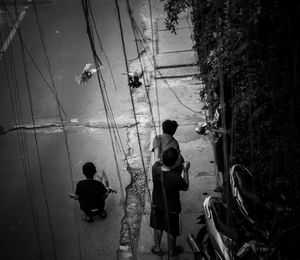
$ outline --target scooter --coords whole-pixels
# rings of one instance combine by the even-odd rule
[[[254,186],[251,173],[242,165],[234,165],[230,171],[230,183],[234,202],[230,209],[220,198],[211,196],[206,198],[203,204],[204,208],[204,214],[198,218],[200,224],[205,224],[200,230],[195,238],[190,234],[187,239],[190,244],[196,244],[199,250],[198,251],[191,247],[195,255],[195,259],[219,259],[223,260],[236,259],[269,259],[273,254],[275,249],[270,242],[270,238],[268,232],[257,227],[251,208],[252,204],[257,205],[259,201]]]
[[[291,201],[291,197],[287,200],[288,188],[276,187],[276,193],[275,203],[270,203],[274,199],[274,195],[269,195],[265,193],[263,196],[257,192],[253,176],[247,168],[239,164],[231,166],[230,173],[230,209],[219,197],[210,197],[206,198],[203,204],[205,213],[198,218],[200,224],[204,224],[200,229],[195,239],[191,233],[187,237],[187,241],[195,255],[195,259],[220,259],[224,260],[231,259],[300,259],[300,254],[297,254],[298,258],[281,258],[287,255],[292,255],[295,253],[288,253],[291,249],[290,237],[300,237],[299,233],[300,228],[297,224],[291,227],[287,226],[288,220],[292,214],[299,216],[299,206],[297,215],[293,207],[287,202]],[[209,131],[207,123],[199,123],[195,130],[199,135],[204,135]],[[282,184],[282,179],[276,182]]]

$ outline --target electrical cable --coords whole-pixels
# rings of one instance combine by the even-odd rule
[[[108,96],[105,85],[105,81],[103,78],[101,73],[100,72],[101,83],[102,81],[104,93],[107,100],[107,104],[104,100],[104,104],[108,111],[110,117],[108,117],[108,120],[110,119],[115,127],[113,128],[116,132],[117,135],[120,140],[121,147],[123,151],[125,157],[125,161],[127,164],[127,170],[128,168],[129,172],[132,172],[132,170],[129,164],[126,153],[125,154],[124,148],[117,129],[112,110],[110,104]],[[128,222],[127,224],[129,227],[127,227],[130,234],[129,233],[130,238],[131,248],[133,248],[132,239],[131,229]],[[98,42],[99,41],[101,41],[100,38],[99,33],[97,33],[97,29],[95,24],[95,20],[93,18],[92,20],[94,27],[95,32],[96,30]],[[137,194],[141,202],[142,202],[141,196],[137,187],[135,186],[137,185],[135,182],[134,187],[137,192]],[[89,1],[86,3],[90,11],[91,17],[92,15],[92,9]],[[93,39],[93,37],[90,37],[90,39]],[[110,125],[109,122],[108,123],[108,125]],[[101,44],[100,42],[99,47]],[[90,31],[89,28],[88,31]],[[91,48],[94,49],[94,47]]]
[[[163,198],[165,202],[165,212],[168,212],[168,208],[166,196],[165,189],[163,185],[163,175],[160,177],[162,177],[162,181],[161,181],[163,193]],[[134,33],[135,37],[135,41],[137,44],[137,36],[136,38],[137,33],[134,24],[134,20],[132,19],[133,17],[129,6],[128,10],[129,8],[129,15],[131,19],[132,26]],[[137,46],[139,60],[140,62],[141,67],[142,67],[142,63],[140,57],[140,53],[138,48]],[[167,225],[169,228],[169,217],[167,213],[166,218]],[[129,3],[128,0],[127,3]],[[147,85],[145,83],[143,84]],[[145,82],[145,80],[143,81]]]
[[[134,21],[130,5],[129,1],[127,1],[127,6],[128,14],[130,18],[131,24],[135,39],[135,43],[137,51],[139,62],[142,70],[144,69],[143,66],[141,58],[141,53],[137,43],[138,41],[138,35],[136,27]],[[153,126],[154,126],[155,135],[157,136],[157,133],[153,115],[151,101],[150,102],[149,92],[147,91],[146,84],[145,75],[143,72],[143,80],[144,84],[150,112]],[[152,196],[149,188],[148,177],[147,175],[145,176],[148,194],[148,198],[151,205],[152,205]],[[150,228],[150,224],[147,218],[146,219],[149,225],[148,225]],[[153,237],[153,241],[154,239],[154,235],[152,235]],[[151,228],[150,231],[152,231]]]
[[[102,73],[100,73],[100,76],[102,84],[103,84],[103,88],[106,100],[105,104],[107,107],[108,111],[110,115],[110,119],[108,119],[112,121],[112,129],[114,130],[115,138],[117,138],[119,139],[119,143],[117,139],[115,144],[119,144],[125,158],[125,163],[126,161],[128,171],[132,173],[132,169],[128,161],[128,159],[121,139],[119,133],[114,117],[114,116],[109,100],[108,94],[105,86],[106,84],[104,79]],[[134,188],[135,186],[136,191],[141,202],[142,204],[142,199],[138,189],[135,184]],[[88,1],[90,13],[92,14],[92,9],[90,3]],[[94,26],[95,31],[97,32],[97,28],[95,24],[93,24]],[[102,41],[101,40],[99,34],[100,33],[97,33],[99,37],[98,40]],[[145,215],[148,215],[145,213],[144,211]]]
[[[57,93],[55,93],[51,86],[46,79],[38,66],[29,50],[29,49],[23,40],[22,38],[22,43],[27,54],[30,58],[33,64],[37,70],[40,75],[42,79],[46,84],[46,85],[55,98],[57,103],[59,104],[60,108],[64,114],[65,117],[66,115],[66,114],[62,105],[60,101],[59,100]],[[18,35],[19,33],[19,28],[15,26],[14,21],[5,3],[3,6],[5,9],[8,15],[10,20],[12,23],[14,27],[13,27],[16,31]],[[5,0],[1,0],[3,1]]]
[[[41,25],[36,6],[35,0],[32,1],[32,2],[35,15],[35,19],[37,24],[41,42],[43,50],[44,56],[46,60],[47,69],[49,74],[52,89],[54,90],[55,96],[59,97],[58,96],[54,79],[53,75],[49,58],[47,53],[47,49],[45,43],[43,35],[42,25]],[[74,181],[73,172],[72,168],[70,151],[68,141],[68,137],[66,131],[65,126],[62,115],[61,108],[58,102],[57,101],[58,112],[63,132],[66,151],[68,160],[69,172],[70,175],[72,192],[74,193]],[[76,203],[74,200],[74,211],[76,226],[77,227],[76,231],[78,244],[79,254],[79,258],[82,259],[82,254],[81,243],[78,225],[78,218],[76,212]],[[54,237],[54,233],[52,234],[53,238],[53,239],[55,243]]]
[[[100,60],[96,52],[94,41],[93,33],[91,29],[89,17],[88,7],[89,5],[89,1],[85,0],[81,0],[82,6],[83,11],[85,16],[87,27],[87,31],[89,38],[90,44],[92,51],[94,59],[94,62],[96,66],[97,70],[97,77],[101,94],[103,101],[106,117],[110,136],[116,165],[118,178],[119,178],[119,184],[120,182],[122,200],[124,201],[124,196],[123,191],[122,182],[118,165],[116,155],[116,153],[112,136],[110,124],[109,119],[109,113],[108,111],[109,107],[107,107],[106,99],[105,98],[106,96],[104,92],[103,87],[101,83],[100,71],[99,66]],[[129,225],[128,232],[129,230],[129,235],[131,246],[131,251],[133,248],[133,240],[130,226]],[[135,253],[132,250],[132,254],[135,259],[136,259]]]
[[[156,77],[156,65],[154,49],[154,43],[152,15],[152,13],[151,4],[149,0],[149,5],[151,24],[152,44],[153,57],[154,69],[154,78],[155,82],[156,96],[158,113],[159,127],[160,125],[160,114],[158,96],[158,91]],[[164,184],[164,179],[163,172],[161,169],[161,177],[160,175],[161,183],[162,195],[164,203],[165,219],[165,220],[167,224],[167,230],[170,230],[170,223],[169,216],[168,203],[166,194],[166,190]],[[142,67],[142,62],[141,62],[139,49],[137,43],[138,27],[136,23],[135,25],[135,21],[132,14],[129,2],[129,0],[126,0],[128,7],[128,11],[131,21],[132,28],[134,32],[135,40],[138,53],[139,60]],[[151,206],[152,205],[152,201],[149,186],[147,181],[147,185],[149,196]],[[150,106],[150,110],[152,113],[151,104],[149,101]],[[155,131],[156,133],[156,128],[154,124]],[[154,222],[156,222],[156,220],[154,217]],[[153,240],[155,241],[154,237],[153,235]],[[168,260],[170,256],[168,254]],[[160,259],[163,259],[162,255]],[[159,128],[159,133],[160,131],[160,126]],[[157,132],[156,135],[157,137]]]
[[[27,147],[26,136],[25,138],[24,132],[18,133],[20,132],[17,132],[17,136],[19,149],[21,154],[21,158],[22,162],[24,175],[30,203],[30,210],[33,221],[34,229],[37,242],[38,251],[41,259],[42,259],[42,254],[40,238],[38,221],[37,220],[34,196],[34,193],[32,188],[31,175],[30,163],[28,158]],[[8,76],[8,66],[5,55],[4,56],[4,62],[6,70],[7,81],[9,89],[10,101],[11,101],[12,109],[14,120],[16,124],[20,124],[18,118],[17,120],[17,115],[13,96],[12,87],[10,83],[10,80]],[[4,22],[5,24],[5,28],[6,30],[7,24],[8,23]],[[5,21],[5,19],[2,20]],[[23,134],[23,136],[20,135]]]
[[[127,168],[129,172],[132,172],[132,169],[130,165],[129,164],[127,156],[125,152],[124,147],[122,143],[121,139],[119,135],[119,131],[117,129],[116,124],[114,120],[114,116],[111,108],[105,85],[105,81],[102,76],[102,73],[101,75],[101,79],[103,84],[103,88],[107,99],[108,100],[108,104],[112,119],[111,119],[113,122],[113,126],[116,131],[116,133],[120,141],[121,148],[123,152],[125,159],[126,165],[127,163]],[[139,191],[136,183],[134,183],[134,187],[136,191],[138,196],[141,203],[143,203],[143,201],[141,197],[141,195]],[[89,1],[89,8],[91,15],[92,13],[92,9]],[[145,216],[149,215],[143,209],[144,213]],[[96,27],[93,23],[95,31],[97,32],[97,28]],[[100,40],[100,37],[97,39]],[[98,35],[99,37],[99,34]]]
[[[109,99],[106,88],[106,84],[104,79],[102,73],[100,73],[101,82],[102,82],[106,100],[105,104],[107,107],[109,116],[111,121],[113,121],[113,126],[112,128],[114,135],[117,147],[120,151],[120,144],[118,141],[118,140],[116,132],[117,127],[115,122],[114,117],[113,111],[111,107]],[[94,17],[90,3],[91,2],[88,2],[88,6],[92,20],[92,24],[96,33],[98,44],[100,48],[104,54],[109,67],[109,68],[115,89],[117,89],[116,83],[115,80],[111,67],[109,60],[102,45],[102,43],[99,32],[98,32]]]
[[[143,64],[141,58],[141,53],[138,44],[137,45],[138,40],[137,33],[134,21],[133,16],[130,5],[129,1],[126,1],[128,14],[130,18],[131,24],[135,39],[135,43],[137,52],[138,59],[140,64],[141,70],[144,71]],[[146,84],[145,73],[143,73],[143,78],[144,86],[148,102],[150,112],[152,121],[152,124],[154,128],[155,134],[157,137],[157,133],[154,119],[152,107],[150,98],[149,93],[147,90]],[[152,195],[149,188],[148,177],[146,173],[145,175],[145,180],[148,194],[148,198],[151,205],[152,205]],[[150,225],[149,221],[146,217],[146,221],[148,222],[149,229],[150,227]],[[152,230],[150,228],[151,236],[152,235],[154,241],[154,235],[152,234]]]
[[[151,2],[150,0],[148,1],[150,17],[151,27],[151,33],[152,51],[153,66],[154,74],[155,88],[156,98],[156,103],[158,116],[159,134],[161,133],[160,130],[161,121],[160,117],[159,100],[158,89],[156,73],[157,73],[157,67],[155,53],[155,46],[154,41],[155,43],[154,35],[153,22],[152,9]],[[138,29],[137,23],[136,26]]]
[[[101,79],[100,72],[101,74],[100,67],[101,62],[97,54],[95,47],[93,34],[91,26],[90,26],[88,2],[85,0],[81,0],[82,6],[82,7],[86,21],[87,29],[87,33],[89,37],[90,44],[92,51],[94,59],[95,67],[96,65],[97,72],[96,72],[100,90],[106,116],[107,123],[111,140],[115,161],[119,182],[121,189],[121,197],[123,202],[125,197],[124,195],[122,181],[121,178],[119,168],[117,161],[116,153],[115,149],[112,135],[111,124],[109,120],[109,114],[107,102],[105,98],[105,94],[101,83]]]
[[[136,124],[135,126],[136,126],[137,135],[139,148],[141,160],[143,168],[144,174],[146,177],[146,169],[142,150],[140,137],[137,118],[134,101],[133,100],[132,90],[133,89],[129,88],[131,103],[133,110],[134,119]],[[118,2],[118,0],[115,0],[115,2],[117,10],[118,17],[122,43],[122,48],[124,56],[125,63],[127,74],[128,82],[128,86],[130,85],[129,78],[129,69],[127,56],[125,46],[123,31],[122,24],[119,7]]]
[[[140,154],[142,164],[143,168],[144,175],[146,178],[146,184],[147,182],[147,176],[145,164],[142,150],[140,137],[139,130],[137,122],[137,118],[135,109],[135,105],[133,99],[132,90],[133,89],[129,88],[130,93],[130,97],[133,110],[134,119],[136,123],[136,129],[137,133],[138,143]],[[123,31],[122,24],[119,7],[118,2],[118,0],[115,0],[116,7],[118,16],[119,26],[121,35],[122,47],[125,63],[127,73],[128,83],[128,87],[129,85],[129,69],[127,56],[125,46]]]
[[[96,34],[96,35],[100,49],[101,49],[107,62],[112,79],[115,90],[117,90],[117,86],[114,75],[113,74],[111,65],[107,55],[103,47],[103,46],[98,30],[96,28],[96,24],[93,13],[91,7],[90,3],[88,6],[90,11],[90,13]]]
[[[143,67],[140,55],[139,48],[137,42],[136,32],[135,29],[133,19],[133,17],[130,5],[129,0],[126,0],[128,14],[131,22],[131,24],[135,39],[135,43],[138,57],[141,68],[143,71]],[[148,177],[146,173],[146,171],[144,171],[145,175],[145,182],[146,182],[149,199],[151,200],[151,193],[149,187],[148,181]],[[152,110],[151,103],[149,99],[149,102],[148,102],[150,106],[149,105],[151,114],[152,112]],[[144,74],[143,72],[143,77],[145,89],[146,89],[146,87]],[[154,123],[154,118],[152,113],[152,117],[153,123]],[[154,124],[155,132],[156,132],[156,129]],[[146,94],[148,98],[147,92],[146,90]],[[141,155],[142,157],[142,154]]]
[[[161,188],[163,192],[163,199],[165,203],[164,204],[165,206],[164,211],[167,212],[168,212],[168,204],[167,200],[166,191],[164,185],[164,180],[163,182],[164,177],[163,176],[163,172],[161,172]],[[136,27],[139,27],[137,25],[135,26],[134,20],[132,19],[133,17],[131,12],[129,10],[129,16],[131,17],[131,21],[135,37],[135,41],[137,44],[137,38],[136,34],[138,34]],[[168,229],[170,229],[169,215],[167,213],[166,215],[166,221]],[[140,54],[139,49],[138,51],[138,55],[141,66],[142,66],[142,63],[139,54]],[[136,48],[138,49],[138,47]]]
[[[30,211],[33,219],[34,229],[37,242],[38,250],[41,259],[43,258],[42,253],[40,238],[39,227],[36,211],[35,195],[34,194],[33,187],[31,179],[31,172],[29,158],[27,148],[27,144],[26,137],[23,131],[17,133],[18,142],[21,155],[24,175],[30,203]],[[20,99],[18,90],[17,86],[16,73],[14,63],[14,59],[12,50],[10,45],[8,49],[8,55],[10,59],[11,67],[13,69],[14,73],[11,74],[14,76],[14,92],[13,92],[8,75],[8,65],[4,54],[4,60],[6,71],[8,87],[9,87],[10,98],[12,106],[13,117],[16,124],[23,124],[22,110],[20,108]],[[6,34],[8,34],[8,23],[6,13],[5,11],[3,15],[4,27]],[[6,8],[5,3],[2,2]],[[18,113],[15,113],[17,109]],[[16,106],[15,102],[18,104]],[[16,118],[18,114],[18,119]],[[14,103],[14,99],[16,100]]]
[[[167,81],[166,79],[158,69],[157,73],[158,73],[160,77],[167,86],[168,88],[174,95],[180,104],[186,108],[187,109],[195,113],[199,114],[203,114],[203,111],[197,111],[191,108],[182,102],[181,100],[178,96],[176,92],[172,89],[170,85]],[[154,66],[154,64],[149,56],[149,55],[146,48],[144,48],[146,55],[147,56],[149,61],[152,66]],[[144,37],[142,33],[138,27],[139,26],[137,26],[139,34],[143,39]],[[149,46],[146,40],[144,41],[149,49]],[[136,21],[135,22],[136,24]]]
[[[40,176],[42,187],[43,192],[46,205],[47,216],[51,234],[54,257],[56,259],[57,259],[57,255],[55,241],[54,235],[52,222],[49,210],[49,204],[46,191],[45,186],[43,175],[43,172],[41,164],[41,160],[39,151],[39,147],[35,127],[34,129],[34,137],[37,155]],[[30,88],[29,89],[28,75],[26,67],[24,67],[25,73],[25,77],[26,87],[29,99],[30,108],[30,112],[33,125],[34,127],[35,125],[35,121],[33,112],[32,99]],[[22,59],[24,59],[24,49],[22,49]],[[20,38],[20,40],[22,36],[19,33]],[[23,65],[25,64],[24,62]]]
[[[123,191],[122,182],[121,180],[118,166],[116,156],[114,149],[113,141],[111,133],[111,129],[109,121],[108,122],[108,124],[110,132],[112,143],[115,159],[118,175],[120,183],[121,189],[121,194]],[[105,111],[108,112],[107,109],[111,106],[109,104],[109,107],[105,106],[107,105],[105,101],[105,97],[109,97],[107,95],[106,89],[104,88],[105,93],[102,92],[102,96],[104,99],[104,103]],[[133,244],[132,240],[133,240],[130,226],[129,225],[128,231],[130,232],[129,236],[130,236],[131,249],[133,249]],[[98,76],[99,85],[101,88],[101,83],[99,75]],[[97,57],[95,56],[94,55],[95,63],[96,64],[97,60],[96,62]],[[106,113],[107,115],[107,120],[110,120],[109,119],[108,113]],[[101,74],[101,78],[104,82],[104,80]],[[95,50],[94,47],[92,47],[92,50]],[[88,32],[90,32],[90,30],[88,27]],[[90,37],[90,39],[93,39],[93,37]],[[91,45],[94,46],[95,45],[91,43]],[[132,250],[132,254],[134,255],[134,253]],[[102,88],[99,89],[102,90]],[[128,225],[130,224],[128,223],[127,223]],[[127,159],[126,156],[125,158]],[[87,21],[88,23],[88,20]],[[128,161],[127,162],[128,164]],[[124,199],[123,200],[124,202]]]
[[[142,64],[141,55],[142,51],[140,49],[138,44],[137,43],[139,37],[138,36],[137,26],[134,21],[134,18],[132,14],[128,16],[131,16],[131,23],[134,34],[137,52],[138,53],[138,57],[141,69],[144,71],[143,62]],[[143,73],[143,81],[145,89],[145,91],[149,107],[149,109],[151,117],[152,125],[154,128],[155,135],[157,135],[156,125],[155,122],[152,106],[149,94],[149,89],[148,91],[145,77],[145,73]],[[144,40],[144,39],[140,39],[142,40]],[[160,122],[159,124],[160,127]],[[160,119],[158,120],[160,121]]]
[[[135,38],[136,47],[141,68],[143,69],[140,53],[137,43],[137,35],[138,33],[136,27],[135,21],[133,17],[130,5],[129,0],[126,0],[128,13],[131,21],[131,23]],[[163,172],[161,172],[161,182],[163,194],[163,198],[165,202],[164,204],[165,206],[165,212],[168,212],[168,204],[166,196],[166,191],[164,185],[163,176]],[[147,177],[145,174],[147,187],[148,189],[149,197],[151,205],[152,205],[151,193],[150,192]],[[168,214],[166,214],[166,220],[168,228],[168,230],[170,229],[170,225],[169,218]],[[152,112],[150,99],[149,101],[150,107],[150,111]],[[145,80],[143,77],[145,86],[146,86],[145,81]],[[154,63],[155,61],[155,57],[153,57],[154,59]],[[159,122],[160,120],[160,115],[159,117]],[[156,105],[159,107],[159,104]],[[158,101],[158,97],[157,95],[157,99]],[[152,113],[152,117],[153,119],[153,115]],[[154,241],[154,237],[153,235],[153,239]],[[125,55],[124,55],[125,57],[127,56]],[[148,94],[147,97],[149,97]]]

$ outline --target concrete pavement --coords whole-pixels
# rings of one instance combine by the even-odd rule
[[[37,65],[37,69],[30,58],[26,56],[36,129],[36,140],[33,129],[24,77],[24,70],[22,62],[19,37],[15,34],[0,62],[1,87],[0,92],[0,125],[11,131],[0,137],[1,198],[5,198],[0,205],[1,259],[55,259],[50,226],[48,221],[52,222],[57,259],[82,259],[86,260],[107,259],[115,259],[119,245],[121,225],[121,221],[124,216],[124,205],[120,204],[122,191],[120,181],[123,185],[123,194],[131,179],[124,163],[124,154],[118,150],[117,159],[120,168],[121,182],[118,178],[99,87],[95,76],[84,86],[78,85],[74,78],[75,74],[80,73],[85,64],[93,61],[86,31],[86,26],[80,1],[59,0],[47,5],[38,5],[38,12],[57,90],[58,97],[66,113],[64,120],[70,155],[73,178],[71,178],[65,140],[57,110],[56,100],[37,70],[50,82],[33,8],[31,4],[17,7],[26,13],[20,24],[23,34],[23,39]],[[118,23],[114,14],[116,4],[112,1],[92,1],[96,22],[102,38],[102,43],[111,64],[117,86],[117,91],[113,86],[107,62],[99,51],[103,64],[103,74],[121,139],[126,153],[129,149],[128,142],[129,123],[133,121],[130,109],[130,102],[124,63]],[[81,167],[85,161],[94,161],[98,170],[105,169],[109,177],[110,185],[119,191],[107,199],[108,218],[104,220],[95,219],[95,223],[90,225],[81,219],[82,215],[78,203],[70,199],[67,194],[71,192],[77,181],[83,179]],[[121,3],[121,14],[124,19],[124,35],[129,59],[136,56],[136,52],[131,43],[133,37],[129,24],[125,3]],[[37,154],[36,142],[39,150],[42,172],[40,172]],[[13,108],[17,108],[18,116],[22,115],[22,120],[14,118]],[[10,86],[17,97],[10,99]],[[42,256],[39,255],[37,236],[41,246]],[[14,76],[18,79],[18,86],[14,86]],[[46,197],[49,205],[48,209],[50,217],[47,216]],[[14,8],[10,6],[8,14],[13,14]],[[11,67],[10,63],[14,63],[16,74]],[[41,184],[41,174],[44,179],[44,185]],[[16,129],[18,125],[23,125],[22,129]],[[30,201],[30,195],[36,200]],[[34,206],[34,215],[30,209]]]
[[[203,202],[205,197],[211,195],[216,195],[213,191],[216,185],[215,168],[213,150],[208,137],[204,136],[200,136],[194,132],[196,123],[200,121],[205,121],[204,111],[201,110],[202,105],[200,101],[199,93],[201,85],[201,80],[195,76],[199,74],[198,68],[196,65],[196,56],[192,48],[191,29],[188,22],[187,14],[183,14],[179,22],[179,28],[176,35],[172,34],[164,29],[164,18],[162,14],[156,21],[157,28],[156,37],[156,67],[157,71],[155,80],[152,80],[150,87],[153,115],[157,126],[165,119],[176,120],[179,125],[175,137],[179,143],[182,154],[186,161],[191,161],[190,176],[190,186],[189,190],[185,192],[181,192],[182,214],[182,234],[177,240],[177,244],[183,246],[185,250],[183,254],[179,255],[173,259],[195,259],[186,241],[186,237],[188,233],[197,234],[199,227],[196,223],[196,219],[202,211]],[[151,200],[149,197],[152,191],[151,166],[153,162],[151,158],[150,166],[148,172],[148,178],[150,193],[146,193],[145,206],[145,210],[142,219],[140,234],[138,245],[137,259],[167,259],[166,254],[162,258],[152,254],[149,249],[154,245],[153,232],[149,225],[150,219],[150,206]],[[167,252],[167,246],[166,235],[164,234],[162,242],[162,249]],[[153,128],[149,142],[150,145],[156,133]],[[155,130],[158,134],[160,130],[158,126]],[[157,103],[159,107],[159,115],[157,108]]]
[[[95,77],[93,77],[87,86],[79,86],[74,80],[74,74],[80,72],[84,64],[92,60],[80,3],[68,0],[62,0],[39,8],[50,58],[57,87],[58,95],[67,115],[65,119],[74,176],[73,184],[70,177],[64,137],[57,114],[56,101],[31,62],[27,62],[33,96],[35,118],[37,125],[50,126],[43,129],[36,129],[47,193],[59,259],[79,259],[78,232],[81,241],[82,259],[115,259],[118,246],[124,211],[120,203],[120,192],[109,197],[107,203],[108,215],[113,217],[104,221],[98,220],[91,226],[81,221],[82,211],[67,196],[75,182],[82,178],[81,166],[84,161],[90,160],[95,162],[98,169],[105,168],[110,175],[111,185],[118,188],[119,184],[114,167],[114,163],[100,95]],[[183,156],[191,162],[190,178],[191,184],[189,191],[182,193],[183,216],[183,233],[177,242],[187,248],[181,259],[190,259],[192,256],[185,241],[185,236],[188,232],[197,233],[196,218],[200,213],[205,193],[210,194],[214,183],[214,166],[211,162],[213,158],[209,140],[194,133],[195,124],[204,119],[199,98],[201,81],[194,77],[198,70],[190,36],[190,29],[187,18],[183,15],[176,36],[163,28],[162,2],[152,7],[157,11],[156,22],[156,77],[157,89],[150,70],[152,79],[149,88],[155,126],[168,118],[177,120],[179,127],[175,136],[180,144]],[[53,259],[53,253],[43,194],[41,186],[35,145],[27,98],[26,87],[19,88],[23,110],[25,131],[13,131],[1,137],[1,196],[7,198],[1,205],[1,248],[6,249],[2,252],[1,259],[38,259],[33,223],[22,165],[25,159],[18,146],[19,132],[27,137],[29,157],[32,169],[33,191],[36,195],[37,216],[40,230],[42,249],[45,259]],[[92,2],[97,15],[96,20],[99,25],[104,47],[112,65],[118,88],[115,92],[106,62],[104,61],[103,71],[112,105],[117,123],[121,127],[120,134],[132,165],[141,168],[134,123],[130,109],[128,91],[118,26],[114,16],[114,3],[105,0]],[[149,145],[154,135],[146,99],[142,89],[138,89],[134,94],[145,162],[149,165]],[[44,74],[46,70],[36,26],[32,26],[34,19],[32,8],[28,8],[21,25],[26,43]],[[146,192],[146,204],[142,220],[137,255],[137,259],[156,259],[150,252],[153,241],[152,231],[149,226],[149,199]],[[1,123],[8,129],[15,129],[16,123],[12,115],[7,83],[4,79],[1,91]],[[128,17],[124,22],[126,46],[130,59],[136,55]],[[123,155],[119,154],[117,159],[121,167],[121,174],[124,187],[130,183],[130,177],[123,163]],[[15,34],[12,44],[15,57],[20,57],[20,48]],[[21,82],[24,78],[22,63],[16,63]],[[127,17],[125,4],[121,3],[121,10],[123,17]],[[2,78],[5,78],[3,61],[0,65]],[[152,175],[148,173],[150,192]],[[162,248],[166,248],[165,236]],[[159,104],[159,117],[157,111],[157,104]],[[76,227],[75,216],[79,221]]]

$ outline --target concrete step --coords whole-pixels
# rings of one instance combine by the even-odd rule
[[[176,29],[176,35],[172,33],[169,31],[158,31],[157,34],[158,39],[159,39],[157,47],[158,47],[158,53],[163,53],[173,51],[178,51],[193,50],[193,42],[191,39],[191,32],[189,28],[182,28],[180,29]],[[186,40],[189,39],[188,41]]]
[[[157,79],[157,85],[159,85],[161,89],[170,86],[168,87],[185,86],[193,86],[197,85],[200,91],[200,86],[202,83],[200,79],[199,81],[199,78],[192,76],[188,77],[180,78],[161,78]],[[155,82],[152,82],[152,84],[150,85],[153,89],[155,86]]]
[[[156,65],[157,69],[164,68],[176,67],[181,66],[192,66],[197,64],[196,54],[193,50],[189,50],[187,51],[178,51],[162,53],[157,54],[155,58],[156,58]]]
[[[182,67],[163,68],[157,70],[156,75],[156,79],[167,78],[181,78],[186,77],[195,76],[199,75],[199,68],[196,66],[180,66]]]

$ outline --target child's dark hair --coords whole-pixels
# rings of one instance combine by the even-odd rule
[[[87,178],[91,178],[95,175],[96,171],[96,169],[95,165],[91,162],[88,162],[84,164],[82,168],[83,173]]]
[[[176,121],[175,120],[171,120],[167,119],[168,120],[165,120],[162,124],[163,133],[171,135],[174,135],[177,129],[178,125]]]
[[[166,149],[163,153],[162,157],[163,163],[164,164],[169,167],[174,165],[176,162],[178,158],[178,151],[173,147],[169,147],[171,148]]]

